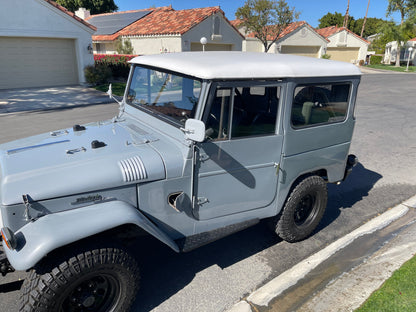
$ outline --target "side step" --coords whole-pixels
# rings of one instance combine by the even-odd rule
[[[176,241],[179,247],[182,252],[187,252],[207,244],[219,239],[252,226],[259,223],[259,219],[254,219],[246,221],[240,223],[229,225],[225,227],[202,233],[183,238]]]

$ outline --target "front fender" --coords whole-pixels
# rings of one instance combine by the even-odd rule
[[[152,223],[141,213],[136,208],[125,202],[119,201],[112,201],[47,215],[27,224],[14,234],[17,240],[17,246],[14,251],[4,247],[8,260],[15,270],[26,270],[31,268],[47,254],[55,249],[124,224],[135,224],[169,246],[179,253],[179,249],[176,243]]]

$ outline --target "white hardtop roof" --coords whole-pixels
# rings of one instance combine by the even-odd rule
[[[131,60],[131,63],[164,69],[175,72],[203,79],[260,79],[294,77],[317,77],[340,76],[354,76],[361,75],[361,71],[355,65],[343,62],[284,54],[252,53],[251,52],[187,52],[173,53],[139,56]]]

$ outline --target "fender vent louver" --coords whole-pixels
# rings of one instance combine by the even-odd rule
[[[136,156],[125,160],[118,161],[120,162],[118,163],[122,173],[124,182],[131,182],[139,180],[142,180],[147,178],[147,173],[143,163],[140,157]]]

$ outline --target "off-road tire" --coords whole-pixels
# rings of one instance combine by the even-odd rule
[[[63,261],[55,262],[59,265],[53,265],[53,259],[49,259],[30,271],[29,275],[22,285],[19,311],[32,312],[50,312],[83,311],[106,312],[129,311],[139,286],[139,272],[136,260],[124,250],[117,248],[98,248],[79,252]]]
[[[327,186],[325,181],[319,176],[308,176],[299,182],[292,190],[281,212],[277,218],[272,221],[275,232],[284,240],[288,242],[296,242],[304,239],[312,233],[321,221],[327,205]]]

